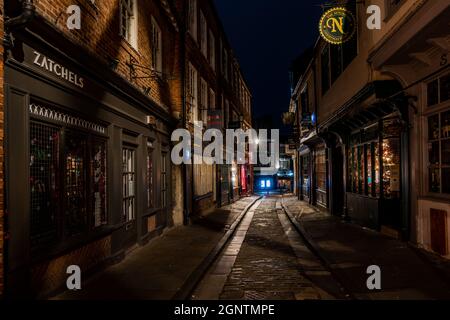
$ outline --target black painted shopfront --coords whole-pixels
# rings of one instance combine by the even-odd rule
[[[6,126],[6,172],[7,232],[9,236],[6,247],[7,257],[6,289],[9,296],[28,296],[46,295],[59,288],[65,283],[66,267],[76,264],[86,272],[114,259],[119,259],[133,246],[144,243],[170,225],[171,190],[169,140],[172,123],[169,114],[138,90],[83,50],[65,39],[50,27],[36,21],[30,27],[14,34],[13,46],[6,52],[5,72]],[[146,119],[149,115],[157,118],[156,125],[149,126]]]
[[[330,167],[331,211],[343,216],[359,224],[378,231],[383,231],[392,236],[399,237],[407,237],[409,226],[409,164],[408,105],[402,93],[401,86],[395,81],[377,81],[368,85],[352,100],[351,104],[344,106],[341,110],[338,117],[329,121],[322,126],[320,135],[326,140],[329,147]],[[343,189],[345,193],[339,193]]]

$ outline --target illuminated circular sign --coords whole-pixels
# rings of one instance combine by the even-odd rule
[[[322,38],[326,41],[332,44],[341,44],[346,42],[350,40],[354,35],[356,31],[356,20],[352,12],[347,9],[343,7],[335,7],[325,12],[320,21],[319,27]]]

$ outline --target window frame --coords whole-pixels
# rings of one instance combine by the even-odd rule
[[[151,20],[152,34],[152,69],[162,74],[163,70],[163,38],[162,31],[158,23],[154,17],[153,16]]]
[[[120,0],[120,24],[119,35],[131,46],[136,50],[138,50],[138,15],[137,0]]]
[[[449,138],[442,138],[442,132],[441,115],[450,111],[450,99],[443,102],[440,101],[441,97],[440,92],[440,81],[438,81],[438,103],[433,105],[428,105],[428,85],[434,81],[445,77],[450,76],[450,72],[442,72],[437,76],[422,84],[422,102],[423,107],[422,120],[423,135],[422,133],[423,149],[422,155],[423,163],[423,172],[422,177],[423,181],[422,186],[422,194],[426,197],[443,199],[444,200],[450,201],[450,193],[442,193],[442,146],[441,148],[442,141]],[[430,186],[431,181],[430,172],[432,166],[430,164],[430,152],[428,149],[429,144],[434,142],[439,142],[439,165],[438,165],[440,176],[440,192],[432,192]],[[429,119],[434,116],[438,116],[439,126],[439,139],[430,139],[429,134]],[[448,164],[443,167],[448,168]]]
[[[199,75],[197,70],[193,65],[192,63],[188,63],[188,75],[187,79],[188,83],[188,102],[191,108],[191,123],[194,123],[194,121],[198,121],[199,102],[198,91],[198,79]]]
[[[56,200],[56,206],[54,213],[55,220],[54,233],[55,231],[54,239],[33,244],[33,238],[39,238],[43,236],[38,234],[34,235],[30,234],[30,244],[33,254],[43,250],[47,250],[58,247],[58,243],[80,238],[86,238],[98,232],[109,226],[111,222],[109,202],[109,156],[108,147],[109,141],[108,137],[100,135],[92,131],[65,124],[58,124],[51,120],[45,119],[35,115],[30,115],[29,123],[30,129],[29,147],[31,156],[32,141],[31,138],[31,126],[41,126],[44,128],[51,128],[57,132],[59,139],[56,145],[56,161],[58,165],[57,174],[54,179],[55,189],[60,195]],[[85,224],[79,232],[70,233],[68,228],[67,221],[67,183],[68,165],[67,140],[68,136],[77,137],[81,136],[85,144],[84,150],[82,155],[83,165],[83,174],[84,202],[80,209],[85,211]],[[103,165],[101,170],[103,175],[103,199],[100,198],[103,205],[104,212],[99,213],[101,217],[99,225],[96,219],[97,212],[96,209],[96,183],[97,185],[94,163],[95,147],[102,143],[103,153]],[[30,216],[33,214],[32,205],[32,189],[30,186],[29,203]],[[29,171],[31,184],[32,171],[31,167],[34,161],[31,161]]]
[[[147,199],[147,210],[153,210],[156,208],[155,199],[155,156],[154,158],[155,153],[155,149],[153,140],[148,139],[146,149],[146,186],[145,184]]]
[[[208,84],[204,78],[200,76],[200,108],[202,116],[201,120],[205,123],[207,120],[207,112],[209,108],[208,104],[209,90]]]
[[[446,100],[442,101],[442,95],[441,90],[442,85],[441,82],[443,78],[450,77],[450,72],[448,73],[443,73],[429,81],[427,81],[425,85],[426,85],[425,104],[428,109],[431,108],[437,108],[437,107],[445,105],[450,102],[450,98]],[[429,104],[430,100],[430,95],[429,88],[430,84],[435,83],[433,82],[437,82],[437,102],[434,104]]]
[[[208,31],[208,26],[206,18],[201,9],[200,12],[200,48],[202,53],[204,57],[208,59],[208,50],[209,46]]]
[[[189,33],[192,37],[195,42],[197,42],[198,36],[198,14],[197,10],[198,6],[197,4],[197,0],[188,0],[188,24],[187,28]]]
[[[135,222],[137,219],[137,156],[137,151],[135,147],[127,144],[122,145],[122,222],[129,224]],[[130,153],[133,157],[132,158],[132,168],[127,167],[127,171],[124,170],[124,157],[126,152]],[[133,212],[130,220],[130,212],[125,212],[125,205],[129,200],[133,200]],[[132,184],[134,193],[128,193],[130,181]],[[131,180],[125,179],[126,176],[130,176],[134,179]]]
[[[216,69],[216,51],[215,36],[212,30],[210,28],[209,32],[208,41],[209,50],[208,48],[209,53],[208,56],[208,60],[212,69],[215,71]]]

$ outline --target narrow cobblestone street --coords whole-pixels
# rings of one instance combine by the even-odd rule
[[[332,299],[336,296],[343,297],[338,285],[317,259],[304,244],[296,231],[292,230],[291,225],[282,209],[279,197],[265,198],[256,203],[253,210],[249,212],[233,239],[208,274],[200,284],[193,296],[194,299],[249,300],[291,300]],[[335,293],[331,295],[310,280],[315,277],[320,282],[327,284],[323,286],[328,288]]]

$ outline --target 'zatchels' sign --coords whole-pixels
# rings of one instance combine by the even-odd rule
[[[34,50],[34,55],[35,55],[33,63],[41,68],[46,70],[63,79],[81,88],[85,87],[84,86],[84,79],[74,72],[65,67],[58,63],[50,59],[44,55]]]

